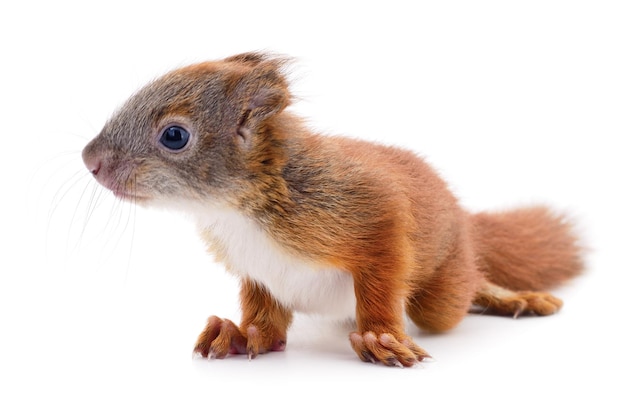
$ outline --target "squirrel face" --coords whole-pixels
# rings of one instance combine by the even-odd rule
[[[272,119],[289,104],[290,97],[282,70],[284,60],[255,53],[247,53],[218,61],[196,64],[170,72],[139,90],[116,112],[99,133],[85,148],[82,154],[85,165],[99,183],[112,191],[118,197],[141,203],[183,199],[224,198],[241,193],[240,188],[246,186],[250,177],[256,177],[255,166],[277,158],[265,139],[272,128]]]

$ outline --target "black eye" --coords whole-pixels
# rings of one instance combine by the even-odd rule
[[[168,149],[175,151],[183,149],[187,144],[189,142],[190,134],[187,130],[179,126],[171,126],[164,131],[159,139],[160,143]]]

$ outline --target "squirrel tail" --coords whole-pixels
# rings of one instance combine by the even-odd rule
[[[471,215],[472,229],[476,251],[478,255],[478,266],[490,282],[510,290],[544,290],[557,286],[582,272],[584,268],[583,259],[583,248],[574,232],[572,225],[565,216],[554,213],[546,207],[536,206],[495,213],[483,212]]]

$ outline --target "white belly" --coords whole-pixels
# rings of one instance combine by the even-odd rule
[[[193,210],[202,230],[207,231],[225,248],[226,261],[231,271],[242,277],[248,277],[263,284],[281,304],[298,312],[320,314],[339,319],[354,318],[356,303],[352,276],[349,272],[332,267],[320,266],[294,256],[282,249],[253,221],[232,209],[203,207],[203,210]]]

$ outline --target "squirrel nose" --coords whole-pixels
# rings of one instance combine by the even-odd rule
[[[97,176],[101,168],[101,159],[89,152],[87,147],[85,148],[82,153],[83,162],[88,170],[95,176]]]
[[[92,166],[87,166],[88,170],[95,176],[97,176],[99,171],[100,171],[100,164],[98,161],[98,163]]]

